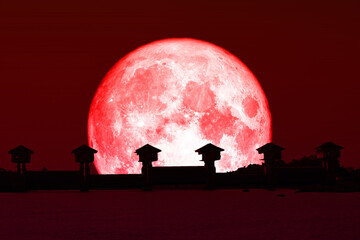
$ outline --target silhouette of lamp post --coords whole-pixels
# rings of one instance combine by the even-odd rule
[[[335,184],[336,182],[336,173],[340,166],[338,158],[340,157],[340,150],[344,149],[343,147],[335,144],[331,142],[327,142],[314,149],[319,153],[322,153],[323,157],[323,166],[326,172],[326,179],[327,183],[331,184]]]
[[[157,161],[158,159],[158,153],[162,151],[148,144],[146,144],[140,148],[135,151],[135,153],[139,156],[139,160],[142,164],[142,170],[141,170],[144,182],[144,186],[143,189],[146,190],[152,190],[152,162]]]
[[[19,146],[7,152],[12,155],[12,162],[13,162],[17,164],[17,170],[19,174],[24,174],[26,171],[26,163],[30,163],[31,161],[31,154],[35,153],[31,150],[21,145],[19,145]]]
[[[264,160],[264,171],[269,185],[274,185],[276,184],[277,176],[277,164],[280,160],[281,162],[281,154],[283,150],[285,150],[286,149],[273,143],[268,143],[257,149],[255,150],[257,150],[259,154],[264,154],[264,158],[260,160]]]
[[[88,191],[89,187],[90,168],[89,166],[90,162],[94,162],[94,154],[97,153],[97,150],[91,148],[85,145],[82,145],[71,152],[75,155],[75,161],[79,163],[80,163],[80,170],[81,182],[81,186],[80,190],[83,191]]]
[[[210,143],[194,151],[196,152],[200,155],[202,155],[202,160],[199,161],[204,161],[204,163],[206,171],[206,188],[209,189],[214,189],[215,187],[215,176],[216,172],[215,165],[215,161],[220,160],[221,158],[221,152],[225,150],[223,149],[218,147]]]

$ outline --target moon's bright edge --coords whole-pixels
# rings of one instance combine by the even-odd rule
[[[141,165],[138,161],[138,156],[134,153],[136,149],[148,143],[162,150],[159,154],[159,159],[154,166],[190,166],[203,165],[195,150],[208,143],[212,143],[224,149],[221,160],[216,162],[217,172],[235,171],[240,167],[261,162],[255,149],[272,140],[271,115],[266,97],[258,81],[249,69],[236,57],[222,48],[204,41],[186,38],[182,39],[167,39],[156,41],[140,47],[118,61],[106,75],[97,90],[90,107],[88,122],[88,139],[90,147],[98,150],[94,162],[99,174],[141,173]]]

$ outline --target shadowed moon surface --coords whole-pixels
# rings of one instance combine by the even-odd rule
[[[236,57],[222,48],[208,42],[186,38],[159,40],[140,47],[118,61],[106,75],[99,86],[91,104],[88,121],[88,137],[89,145],[98,150],[94,163],[100,174],[130,173],[140,173],[141,165],[138,161],[138,156],[134,153],[136,149],[148,143],[162,150],[159,154],[159,159],[154,166],[189,166],[204,165],[194,150],[210,142],[225,149],[220,160],[215,163],[218,172],[232,171],[252,163],[260,163],[256,148],[271,141],[271,117],[266,97],[258,81],[248,68]]]

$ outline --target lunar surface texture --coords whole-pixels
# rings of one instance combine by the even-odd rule
[[[90,147],[98,150],[94,163],[99,174],[127,174],[140,173],[142,168],[134,151],[147,143],[161,150],[158,161],[153,163],[154,166],[200,166],[204,164],[195,150],[210,142],[226,150],[221,153],[221,160],[216,162],[216,172],[236,171],[239,167],[262,163],[256,149],[271,140],[271,115],[266,97],[257,79],[247,67],[236,57],[222,48],[211,43],[199,40],[185,38],[158,40],[140,47],[119,60],[106,75],[100,84],[92,101],[88,119],[88,139]]]

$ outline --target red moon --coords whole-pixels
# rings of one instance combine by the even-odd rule
[[[98,150],[94,163],[99,174],[132,174],[141,172],[141,165],[138,161],[138,156],[134,153],[136,149],[148,143],[162,150],[159,154],[159,159],[154,166],[192,166],[203,165],[195,150],[208,143],[212,143],[224,149],[221,160],[216,162],[217,172],[234,171],[241,167],[260,162],[256,148],[271,141],[271,115],[266,97],[257,79],[247,67],[237,57],[220,47],[208,42],[186,38],[175,38],[156,41],[145,45],[131,52],[116,63],[103,79],[92,101],[88,119],[88,139],[90,147]]]

